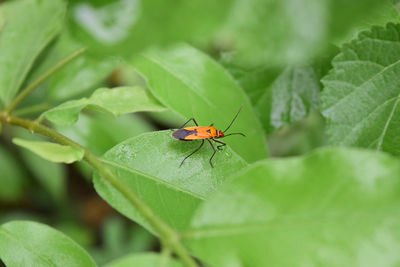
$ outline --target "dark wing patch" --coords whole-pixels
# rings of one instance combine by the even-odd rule
[[[207,130],[206,131],[206,132],[211,133],[211,130],[209,129]]]
[[[197,135],[197,131],[191,131],[183,129],[181,129],[174,131],[172,134],[172,136],[176,139],[181,140],[185,140],[185,136],[186,137],[193,134]]]

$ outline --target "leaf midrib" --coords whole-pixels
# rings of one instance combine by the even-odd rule
[[[338,101],[331,106],[323,110],[323,113],[326,114],[333,108],[335,107],[348,98],[354,94],[359,92],[364,86],[365,85],[369,83],[377,77],[377,76],[381,75],[393,67],[400,63],[400,59],[398,59],[398,60],[391,64],[387,66],[375,74],[358,86],[349,94],[343,97]]]
[[[392,119],[397,106],[399,104],[400,100],[400,92],[399,95],[398,94],[397,99],[392,109],[388,119],[385,124],[385,126],[379,138],[378,144],[377,145],[377,149],[378,151],[382,149],[381,148],[383,143],[384,138],[386,135],[386,133]]]
[[[395,100],[395,99],[400,97],[400,93],[398,96],[390,98],[384,102],[378,105],[361,120],[355,124],[352,128],[349,133],[346,134],[346,136],[342,142],[343,143],[345,144],[347,140],[351,137],[355,130],[358,129],[359,126],[373,114],[382,107],[391,101]],[[387,124],[391,118],[387,118],[389,119],[386,121]]]
[[[1,231],[4,235],[13,240],[26,250],[45,262],[50,266],[52,266],[56,267],[57,265],[50,259],[49,259],[43,255],[37,254],[33,248],[25,246],[25,242],[22,241],[16,237],[10,232],[5,229],[3,228],[5,227],[0,227],[0,233]]]
[[[14,76],[12,82],[9,87],[7,91],[8,92],[6,98],[4,102],[8,103],[10,97],[13,92],[14,96],[18,91],[20,88],[23,82],[26,78],[34,63],[41,53],[44,51],[45,47],[47,47],[51,40],[55,38],[61,30],[61,27],[58,26],[59,29],[54,30],[54,31],[48,38],[44,40],[43,44],[38,49],[36,55],[32,56],[31,60],[30,61],[26,66],[25,70],[22,74],[19,79],[19,81],[15,81],[18,79],[17,75]],[[18,68],[16,69],[20,69],[21,64],[26,60],[27,54],[24,55],[24,60],[21,60],[18,64]],[[57,17],[60,13],[56,12],[53,13],[53,18]],[[65,10],[63,10],[62,13],[62,20],[64,19],[65,15]],[[50,20],[48,21],[54,21],[54,19]],[[6,24],[6,22],[3,23]]]
[[[287,221],[283,217],[274,220],[256,223],[243,223],[235,225],[233,224],[225,224],[206,226],[184,231],[181,235],[187,240],[192,240],[210,237],[242,234],[247,233],[276,229],[291,227],[296,226],[301,226],[308,225],[310,229],[315,225],[323,225],[327,226],[329,224],[343,224],[343,218],[347,218],[347,214],[341,214],[341,216],[335,217],[337,220],[325,219],[318,215],[313,216],[309,218],[301,220],[295,220],[297,217],[293,217],[294,220]],[[358,222],[362,223],[364,221],[380,223],[383,216],[379,216],[375,213],[372,214],[365,212],[361,214],[357,214]],[[390,213],[386,213],[391,215],[385,217],[388,219],[398,222],[398,218],[394,215]]]
[[[181,188],[162,179],[160,179],[156,177],[142,172],[131,168],[109,160],[102,158],[101,161],[109,165],[122,169],[131,173],[135,175],[139,175],[157,183],[165,185],[167,187],[177,191],[180,192],[187,194],[202,201],[206,199],[202,196],[190,191]]]

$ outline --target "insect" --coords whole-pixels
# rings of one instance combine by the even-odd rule
[[[218,143],[217,148],[218,150],[222,150],[222,146],[223,148],[227,144],[219,140],[216,140],[229,136],[233,135],[237,135],[246,136],[242,133],[236,133],[224,134],[231,126],[239,114],[243,106],[242,105],[227,128],[223,131],[218,130],[214,127],[214,123],[207,127],[203,127],[199,126],[195,119],[191,118],[185,123],[177,130],[172,133],[172,136],[176,139],[186,141],[201,140],[201,143],[199,147],[183,159],[180,165],[180,168],[185,160],[194,154],[201,149],[205,142],[206,139],[211,146],[214,151],[209,161],[212,168],[214,168],[212,161],[213,158],[216,153],[216,149],[211,141]],[[196,126],[182,128],[187,125],[192,120]]]

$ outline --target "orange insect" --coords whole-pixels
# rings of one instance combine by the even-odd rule
[[[222,147],[227,145],[223,142],[215,139],[223,138],[232,135],[239,135],[246,136],[242,133],[236,133],[224,134],[231,126],[237,117],[241,110],[243,106],[242,105],[227,128],[223,131],[217,130],[212,124],[207,127],[200,127],[194,118],[189,119],[186,123],[183,124],[181,128],[173,132],[172,135],[175,139],[186,141],[201,140],[201,143],[199,147],[183,159],[180,165],[181,167],[184,161],[195,153],[200,150],[206,140],[208,141],[214,151],[209,161],[212,168],[214,168],[212,161],[213,158],[216,153],[216,149],[210,140],[220,144],[217,147],[218,150],[222,150]],[[182,128],[192,120],[193,121],[196,126],[192,127],[188,127]]]

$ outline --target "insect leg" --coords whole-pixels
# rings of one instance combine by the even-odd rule
[[[217,148],[218,150],[222,150],[222,147],[226,146],[226,143],[223,142],[215,139],[213,137],[212,140],[216,142],[221,144],[222,145],[218,145]]]
[[[214,156],[216,153],[216,149],[215,148],[209,139],[206,139],[210,144],[212,148],[214,151],[209,161],[212,168],[214,168],[213,163],[212,165],[212,160]]]
[[[179,167],[181,167],[185,160],[191,156],[195,153],[200,150],[204,143],[204,139],[203,139],[199,147],[190,154],[183,159]]]
[[[183,127],[189,123],[191,121],[193,121],[196,126],[198,126],[198,124],[194,118],[190,118],[189,120],[182,125],[179,129],[183,128]]]

